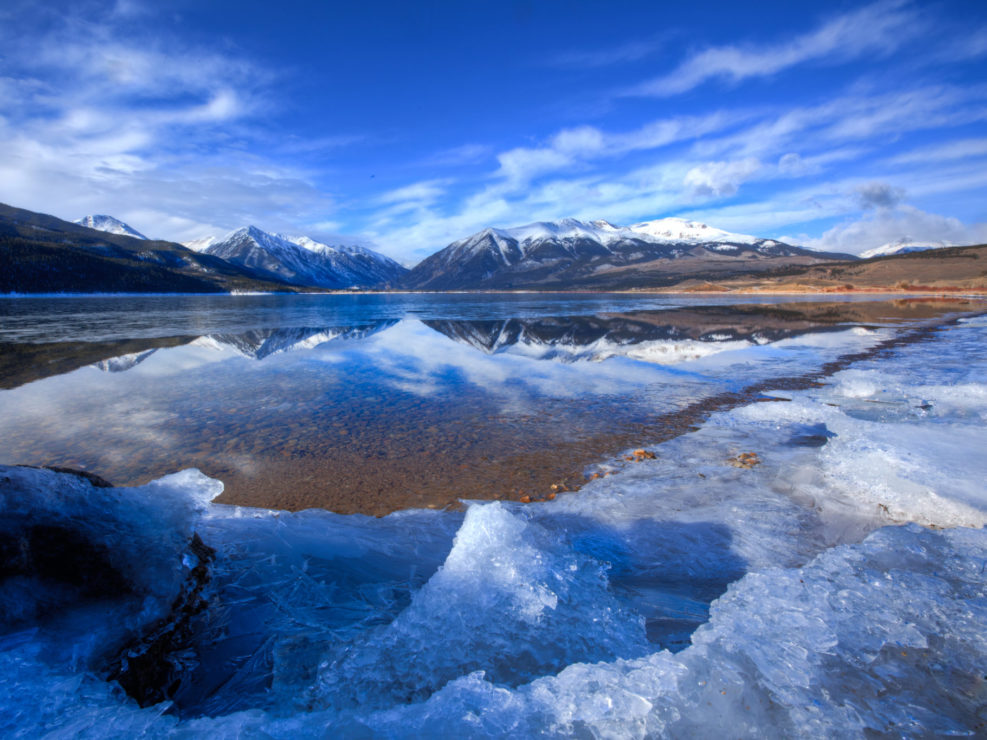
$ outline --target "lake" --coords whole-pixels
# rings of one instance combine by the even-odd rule
[[[883,732],[917,723],[926,733],[965,733],[980,721],[987,549],[987,306],[974,299],[609,295],[432,295],[59,297],[0,299],[0,659],[0,686],[14,712],[0,713],[0,733],[72,735],[76,723],[120,735],[308,736],[640,736],[751,735],[768,726],[782,736]],[[13,465],[87,470],[117,487],[93,485],[76,475]]]
[[[194,467],[225,482],[222,503],[292,510],[316,507],[344,513],[384,514],[403,508],[456,506],[460,499],[521,499],[579,487],[588,475],[619,469],[625,448],[666,439],[701,419],[704,402],[767,381],[806,376],[840,355],[876,344],[880,329],[929,320],[969,306],[960,301],[799,302],[777,299],[739,304],[719,300],[615,295],[361,295],[353,296],[187,296],[26,299],[0,301],[2,462],[87,469],[119,485],[138,485],[178,469]]]

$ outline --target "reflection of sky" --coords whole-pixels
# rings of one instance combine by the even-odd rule
[[[858,350],[878,340],[879,334],[857,330],[807,335],[757,347],[726,341],[722,352],[667,366],[616,356],[600,361],[544,361],[535,346],[487,354],[409,319],[362,339],[335,339],[307,348],[275,354],[258,361],[214,339],[204,338],[176,348],[161,349],[125,372],[108,373],[91,366],[0,393],[5,411],[0,431],[8,440],[8,449],[22,454],[36,439],[51,449],[71,451],[75,440],[99,440],[104,458],[112,462],[137,445],[165,454],[188,444],[181,431],[201,417],[200,434],[227,418],[274,415],[278,419],[306,419],[315,411],[333,407],[357,409],[363,405],[389,414],[388,400],[404,393],[445,404],[458,397],[481,398],[496,413],[509,418],[544,411],[546,402],[594,400],[638,407],[642,414],[668,411],[715,392],[766,377],[803,372],[847,349]],[[611,350],[641,352],[641,344]],[[251,463],[230,458],[240,468]]]
[[[422,395],[431,394],[452,383],[472,385],[512,403],[539,396],[561,398],[628,393],[636,387],[655,382],[672,382],[672,374],[662,368],[631,362],[602,362],[556,363],[509,352],[487,355],[468,345],[456,342],[417,322],[405,321],[376,338],[359,350],[375,363],[382,381],[406,388]]]

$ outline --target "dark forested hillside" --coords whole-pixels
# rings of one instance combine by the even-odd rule
[[[0,293],[89,292],[226,292],[234,290],[292,290],[287,285],[260,279],[243,269],[214,256],[200,254],[172,242],[143,240],[94,230],[49,216],[0,204]]]

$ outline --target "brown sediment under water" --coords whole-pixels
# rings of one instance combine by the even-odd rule
[[[225,482],[219,503],[290,510],[321,507],[341,513],[382,515],[405,508],[452,508],[464,499],[537,500],[580,487],[594,467],[646,464],[647,456],[620,456],[631,448],[653,446],[695,428],[714,412],[764,399],[764,392],[808,389],[855,362],[877,358],[909,343],[933,340],[938,329],[985,306],[975,300],[751,303],[736,305],[687,305],[640,310],[629,300],[599,311],[554,315],[549,300],[520,316],[510,316],[511,306],[487,305],[479,317],[457,313],[361,315],[314,326],[269,326],[259,329],[190,333],[187,326],[162,326],[164,336],[112,337],[66,342],[0,342],[1,462],[78,468],[95,472],[118,485],[135,485],[192,466]]]

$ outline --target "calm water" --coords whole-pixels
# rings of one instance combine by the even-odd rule
[[[458,499],[544,497],[554,490],[576,489],[587,477],[634,464],[620,455],[629,448],[677,433],[695,418],[688,410],[764,381],[809,375],[844,353],[863,351],[909,326],[980,307],[965,301],[799,301],[759,298],[745,304],[708,297],[574,295],[357,295],[353,296],[204,296],[0,299],[0,462],[89,469],[117,484],[137,484],[183,468],[196,467],[227,485],[220,502],[284,509],[319,508],[381,515],[402,508],[455,506]]]

